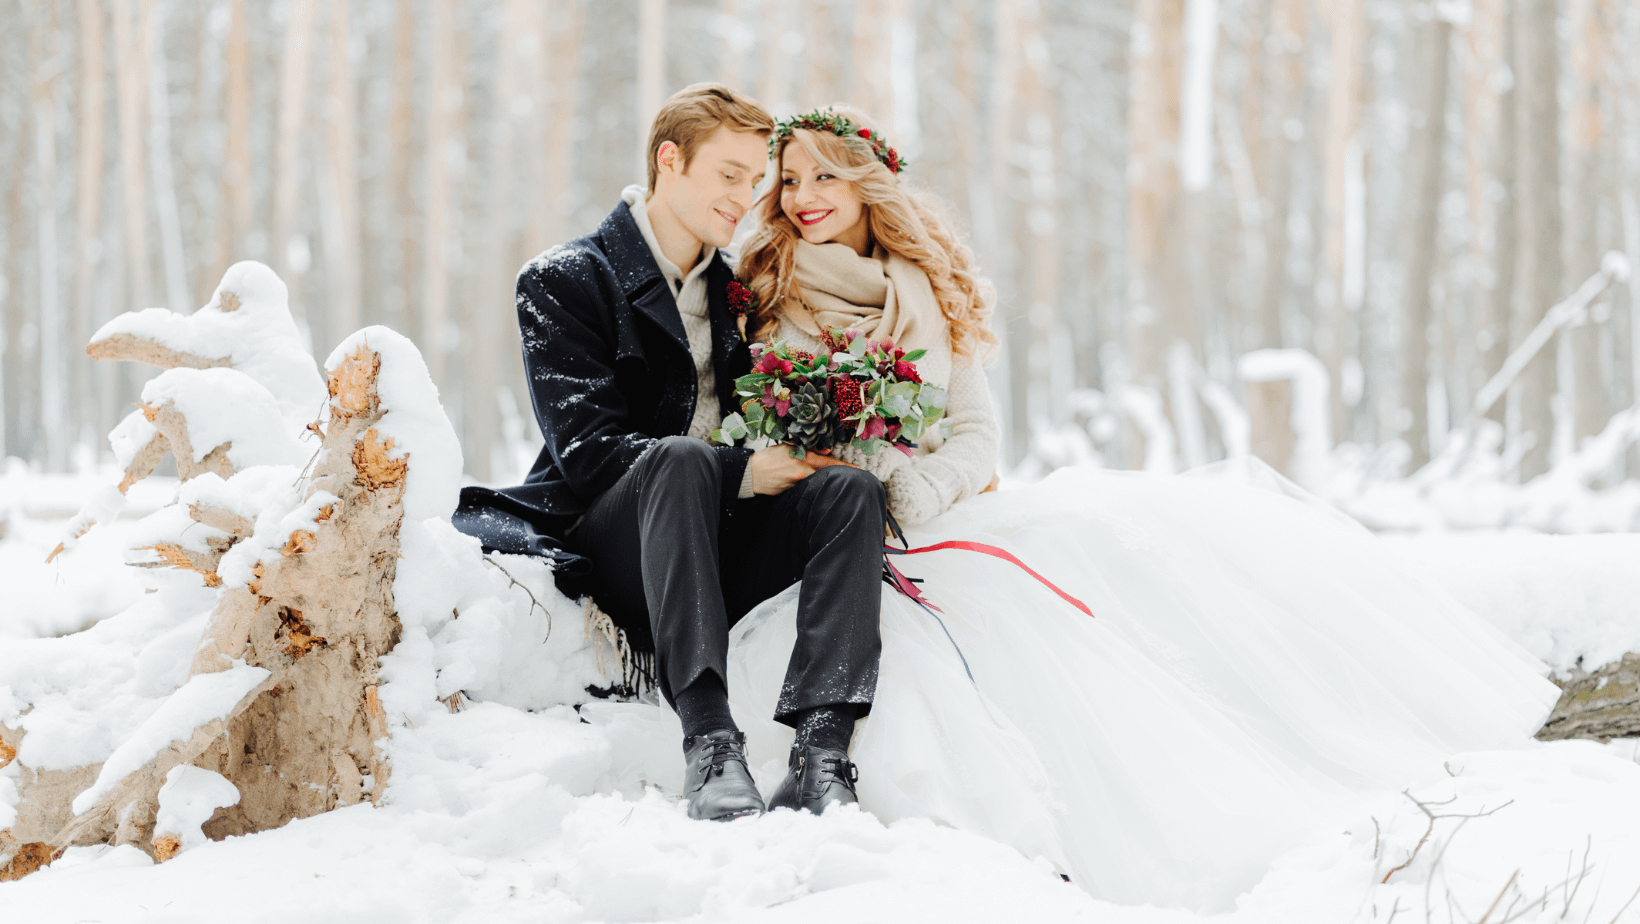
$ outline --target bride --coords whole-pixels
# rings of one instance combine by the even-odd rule
[[[884,587],[880,676],[873,713],[857,725],[851,747],[861,806],[886,821],[919,816],[979,833],[1045,858],[1088,893],[1113,901],[1223,910],[1258,881],[1272,859],[1362,794],[1405,787],[1458,751],[1519,745],[1538,728],[1557,696],[1541,665],[1456,603],[1398,573],[1365,530],[1254,462],[1237,479],[1069,469],[1026,489],[991,492],[999,430],[984,371],[990,293],[969,252],[927,198],[900,180],[900,160],[865,114],[838,107],[783,121],[771,142],[779,179],[760,204],[739,275],[757,296],[748,335],[813,351],[826,328],[845,327],[928,354],[918,365],[924,378],[949,389],[949,436],[929,435],[910,459],[898,452],[840,454],[883,479],[891,511],[916,547],[961,539],[1002,548],[1086,607],[1086,613],[1014,563],[958,549],[896,558],[936,609],[926,609]],[[794,636],[795,587],[762,605],[732,629],[728,686],[759,777],[779,779],[792,732],[769,720]]]

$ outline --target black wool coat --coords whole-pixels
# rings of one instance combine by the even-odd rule
[[[487,549],[555,557],[560,586],[573,591],[572,579],[586,573],[586,561],[561,550],[563,536],[594,501],[618,481],[644,451],[663,437],[686,434],[696,407],[698,378],[674,295],[641,234],[627,204],[622,201],[594,233],[542,253],[523,268],[518,276],[516,300],[526,377],[545,446],[522,485],[505,489],[465,488],[454,521],[459,530],[479,537]],[[705,272],[716,393],[701,399],[715,401],[724,415],[735,409],[733,379],[750,371],[750,354],[727,307],[727,287],[734,275],[719,250]],[[714,446],[722,471],[722,510],[727,517],[738,494],[751,449]]]

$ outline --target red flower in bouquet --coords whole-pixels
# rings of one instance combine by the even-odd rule
[[[772,390],[760,398],[760,403],[766,408],[774,410],[777,416],[785,416],[789,411],[791,402],[789,397],[777,397],[773,394]]]
[[[900,380],[917,383],[923,382],[915,364],[902,359],[895,361],[893,368],[895,376]]]
[[[753,368],[754,372],[772,375],[779,377],[789,375],[793,369],[793,361],[781,358],[776,352],[768,351],[763,353],[758,362]]]

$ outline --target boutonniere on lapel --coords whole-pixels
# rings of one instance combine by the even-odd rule
[[[746,336],[748,317],[758,308],[758,299],[750,289],[736,280],[731,280],[727,285],[726,301],[728,309],[735,318],[737,327],[743,340]]]

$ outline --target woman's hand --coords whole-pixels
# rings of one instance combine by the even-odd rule
[[[850,464],[832,458],[827,454],[808,452],[801,458],[793,458],[789,444],[778,444],[754,451],[749,463],[754,494],[775,495],[782,493],[817,470],[828,466]]]

